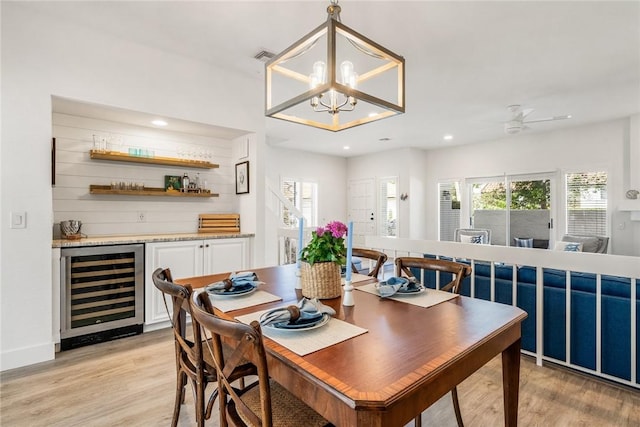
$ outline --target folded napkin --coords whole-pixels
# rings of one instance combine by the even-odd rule
[[[321,303],[317,298],[312,299],[302,298],[296,305],[292,305],[275,309],[267,312],[262,315],[260,321],[261,326],[265,326],[280,323],[288,322],[291,324],[303,325],[302,324],[315,322],[322,318],[324,313],[334,316],[336,313],[334,309]]]
[[[376,286],[381,297],[389,297],[393,295],[398,292],[402,292],[406,293],[415,292],[423,288],[421,284],[417,282],[415,277],[404,278],[406,277],[392,277],[380,283]]]
[[[229,278],[209,285],[204,288],[208,291],[222,291],[227,292],[240,291],[254,287],[256,287],[261,283],[258,279],[257,275],[253,272],[243,272],[241,273],[232,273]]]

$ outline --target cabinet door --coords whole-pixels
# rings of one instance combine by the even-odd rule
[[[161,292],[157,290],[151,278],[152,273],[158,268],[170,268],[172,275],[174,279],[203,275],[203,241],[178,241],[175,242],[146,243],[145,318],[145,325],[148,325],[169,320],[162,298]],[[171,301],[167,296],[167,305],[171,311]]]
[[[213,239],[204,241],[205,250],[204,255],[204,274],[212,274],[244,270],[249,267],[249,250],[248,239],[242,238],[234,238],[230,239]]]

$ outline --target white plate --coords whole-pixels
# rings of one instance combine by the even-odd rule
[[[319,328],[323,326],[328,323],[331,318],[330,314],[324,313],[323,318],[320,322],[308,327],[302,328],[279,328],[272,325],[267,325],[263,327],[268,329],[273,331],[290,332],[300,332],[307,331]]]

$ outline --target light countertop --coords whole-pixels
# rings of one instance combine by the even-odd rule
[[[156,234],[134,235],[104,236],[88,237],[77,240],[58,239],[52,240],[52,248],[58,248],[92,246],[129,244],[144,243],[192,240],[209,240],[216,239],[237,238],[254,237],[253,233],[178,233],[176,234]]]

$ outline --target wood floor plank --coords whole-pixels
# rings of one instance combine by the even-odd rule
[[[173,407],[175,380],[174,347],[171,330],[166,329],[118,340],[58,353],[56,360],[5,372],[0,375],[0,425],[13,427],[66,426],[98,427],[127,426],[170,426]],[[523,356],[521,369],[519,419],[520,426],[586,426],[611,427],[640,426],[640,392],[614,385],[557,367],[539,367],[529,358]],[[501,358],[497,357],[461,384],[458,388],[462,414],[467,427],[503,426]],[[422,414],[423,426],[456,427],[450,395],[446,395]],[[186,402],[182,407],[179,426],[195,426],[192,394],[188,389]],[[219,426],[216,412],[206,425]]]

